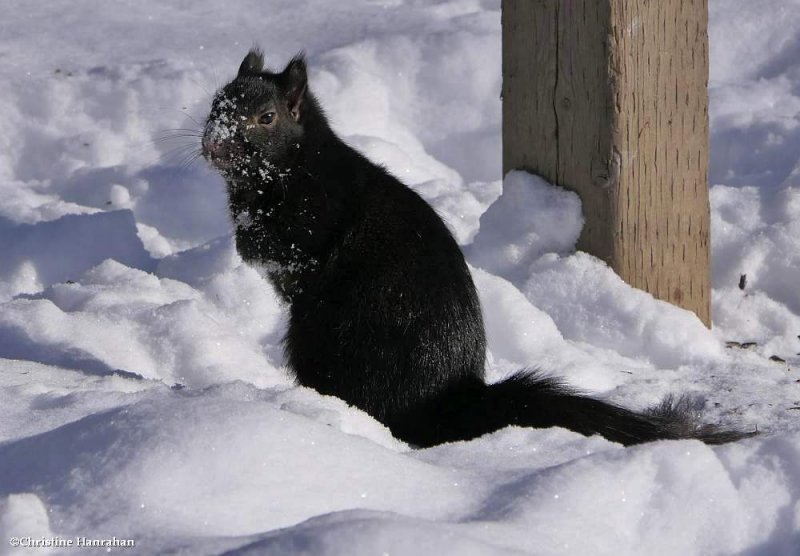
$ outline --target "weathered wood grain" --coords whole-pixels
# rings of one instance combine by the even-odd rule
[[[627,283],[696,313],[705,324],[710,325],[709,272],[708,129],[708,69],[707,0],[503,0],[503,110],[504,170],[525,169],[577,192],[582,197],[586,222],[578,247],[606,261]]]

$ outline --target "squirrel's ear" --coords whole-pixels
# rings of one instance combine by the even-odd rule
[[[287,102],[288,107],[294,119],[299,120],[301,112],[301,107],[307,87],[307,78],[305,58],[303,53],[300,53],[291,60],[283,72]]]
[[[238,71],[238,76],[259,74],[263,69],[264,63],[263,54],[259,48],[253,48],[242,61]]]

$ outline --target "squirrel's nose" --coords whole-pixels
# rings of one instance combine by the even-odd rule
[[[204,136],[201,141],[202,147],[202,151],[203,155],[207,157],[212,156],[221,156],[224,152],[224,146],[222,141],[216,141]]]

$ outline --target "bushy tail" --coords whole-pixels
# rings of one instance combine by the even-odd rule
[[[605,402],[580,395],[556,379],[545,377],[529,372],[521,372],[499,383],[488,385],[476,378],[454,386],[420,406],[387,423],[395,435],[417,446],[430,446],[450,441],[470,439],[510,425],[541,428],[560,426],[588,436],[598,434],[612,441],[628,445],[662,439],[698,439],[709,444],[719,444],[733,441],[757,434],[727,430],[699,423],[699,413],[693,409],[689,398],[667,399],[658,406],[640,414]]]

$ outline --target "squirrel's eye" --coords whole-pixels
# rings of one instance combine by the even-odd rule
[[[263,125],[267,125],[271,124],[274,120],[276,115],[275,112],[266,112],[266,113],[259,117],[259,123]]]

